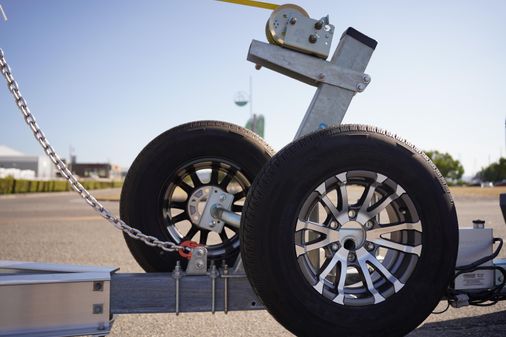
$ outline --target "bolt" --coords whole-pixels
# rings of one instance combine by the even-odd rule
[[[368,83],[370,83],[371,79],[372,78],[368,75],[366,73],[363,77],[363,82],[367,84]]]
[[[221,194],[219,198],[220,201],[225,201],[226,197],[226,195],[225,194]]]
[[[197,269],[202,269],[204,267],[204,263],[201,261],[197,261],[195,265]]]
[[[355,254],[350,252],[348,255],[348,259],[347,257],[348,262],[352,262],[355,261]]]
[[[337,229],[338,225],[336,221],[332,221],[330,224],[330,228],[333,229]]]
[[[291,25],[295,25],[297,21],[297,18],[296,17],[292,17],[289,22],[290,22]]]
[[[324,73],[320,73],[318,76],[318,79],[323,80],[325,78],[325,74]]]
[[[318,30],[322,29],[323,27],[325,22],[323,21],[325,20],[320,20],[316,22],[314,26],[315,29]]]
[[[339,245],[337,243],[333,243],[331,246],[331,250],[333,251],[337,251],[339,249]]]
[[[350,210],[348,213],[349,218],[355,218],[356,216],[356,211],[354,210]]]
[[[214,228],[216,226],[217,222],[214,220],[210,222],[209,223],[209,227]]]
[[[361,92],[364,91],[366,86],[362,83],[358,83],[360,84],[357,84],[356,89],[357,87],[357,91]]]
[[[204,250],[202,248],[198,248],[195,252],[196,256],[200,257],[204,256]]]
[[[103,291],[103,282],[99,281],[93,283],[93,290],[96,291]]]
[[[366,222],[365,226],[367,230],[371,230],[374,226],[374,223],[371,221],[367,221],[367,224]]]
[[[375,245],[371,242],[368,242],[366,245],[366,249],[369,251],[371,251],[375,249]]]
[[[315,34],[311,34],[309,37],[309,42],[313,44],[317,42],[318,38],[319,37]]]

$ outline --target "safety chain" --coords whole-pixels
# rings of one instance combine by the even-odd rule
[[[88,192],[78,181],[55,151],[36,122],[35,118],[28,108],[27,103],[23,97],[7,63],[2,49],[0,49],[0,69],[7,82],[8,88],[15,100],[17,106],[23,115],[26,122],[30,128],[47,155],[64,178],[66,178],[72,187],[86,202],[89,205],[103,217],[117,228],[133,238],[141,241],[149,246],[162,248],[162,250],[171,252],[179,250],[187,250],[190,248],[177,245],[175,243],[167,241],[161,241],[155,237],[143,234],[141,231],[128,225],[119,218],[115,216],[107,209],[97,201],[95,197]]]

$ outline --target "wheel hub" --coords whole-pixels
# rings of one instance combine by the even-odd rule
[[[219,233],[223,230],[224,225],[223,221],[214,217],[211,211],[213,206],[230,210],[234,199],[234,195],[226,192],[219,187],[207,185],[196,189],[191,195],[188,202],[187,209],[191,222],[200,228],[210,230]]]
[[[342,226],[339,231],[341,245],[348,250],[355,250],[361,248],[364,244],[366,240],[366,233],[363,227],[359,222],[353,221],[349,221]]]

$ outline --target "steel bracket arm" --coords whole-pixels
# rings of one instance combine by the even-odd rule
[[[313,86],[317,86],[323,83],[356,92],[360,92],[364,90],[370,82],[370,76],[360,72],[344,68],[322,59],[278,46],[253,40],[250,47],[247,59],[256,64],[275,71]]]

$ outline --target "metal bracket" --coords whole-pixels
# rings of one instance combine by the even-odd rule
[[[204,246],[200,246],[193,249],[190,261],[188,263],[186,271],[186,275],[206,275],[207,271],[207,250]]]
[[[199,222],[199,227],[220,233],[223,229],[225,223],[220,219],[214,217],[212,213],[213,206],[214,207],[226,210],[230,210],[233,202],[234,197],[232,194],[228,193],[217,187],[211,186],[208,195],[208,199],[205,206],[202,216]]]
[[[371,79],[369,75],[365,74],[338,66],[330,62],[292,50],[254,40],[253,40],[249,48],[248,60],[255,63],[313,86],[317,86],[323,83],[355,92],[364,91]]]
[[[295,137],[296,139],[311,132],[333,125],[337,125],[341,123],[355,93],[363,91],[371,81],[371,77],[363,73],[377,44],[376,41],[350,27],[343,34],[330,62],[297,52],[270,45],[253,40],[251,44],[247,59],[255,63],[311,85],[318,87]]]

